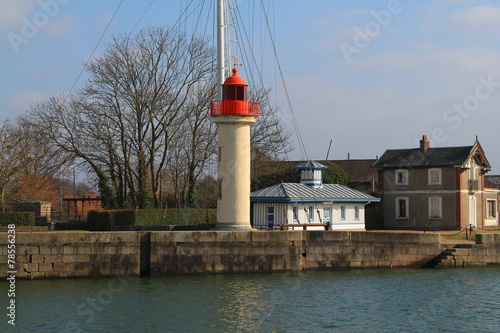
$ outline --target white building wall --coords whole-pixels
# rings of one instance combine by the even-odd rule
[[[330,230],[365,230],[365,212],[364,203],[340,203],[325,202],[321,203],[293,203],[289,204],[277,203],[254,203],[253,210],[253,227],[268,227],[268,207],[274,207],[274,223],[275,227],[282,224],[291,224],[326,223],[324,213],[324,206],[331,207],[331,217]],[[314,211],[313,219],[309,220],[308,212],[311,205]],[[293,220],[293,207],[297,207],[297,221]],[[355,218],[355,207],[358,207],[359,213],[359,219]],[[342,220],[342,206],[345,206],[345,218]],[[307,229],[313,231],[313,227]],[[323,227],[318,227],[320,231]]]
[[[500,191],[495,189],[485,189],[484,194],[485,192],[484,207],[484,226],[487,227],[497,227],[500,225],[499,223],[499,219],[498,212],[499,214],[498,204],[499,206],[498,198],[498,194]],[[488,201],[491,201],[490,200],[495,202],[495,216],[488,216]]]

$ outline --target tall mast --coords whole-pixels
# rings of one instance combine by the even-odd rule
[[[222,99],[222,85],[226,77],[225,73],[226,67],[225,59],[226,55],[225,54],[226,39],[227,31],[226,33],[227,26],[226,17],[227,9],[225,5],[226,1],[224,0],[217,0],[217,75],[218,95],[217,99],[220,100]]]
[[[229,30],[230,26],[229,19],[229,0],[216,0],[217,4],[217,73],[218,95],[218,99],[222,100],[222,89],[221,85],[224,83],[225,79],[231,75],[230,70],[232,68],[231,63],[230,31]]]

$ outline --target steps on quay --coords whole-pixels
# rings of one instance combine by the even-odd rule
[[[426,267],[439,268],[450,268],[465,267],[469,254],[469,249],[473,248],[473,244],[458,244],[452,248],[448,248],[444,249],[442,253],[432,260]]]

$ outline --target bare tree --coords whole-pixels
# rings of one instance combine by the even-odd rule
[[[206,178],[207,163],[216,155],[216,126],[211,120],[209,114],[209,102],[215,99],[214,67],[215,53],[206,40],[193,37],[189,38],[176,30],[161,27],[141,30],[134,36],[123,35],[113,38],[102,55],[90,63],[87,69],[89,77],[84,88],[71,97],[53,97],[46,102],[32,106],[30,113],[32,122],[50,143],[50,150],[66,154],[66,162],[85,168],[98,185],[104,208],[133,208],[161,207],[162,192],[166,195],[166,191],[162,183],[172,184],[178,207],[196,207],[196,185],[200,178]],[[275,111],[266,104],[268,91],[262,90],[255,96],[262,104],[261,116],[253,132],[252,144],[261,149],[271,149],[275,155],[289,151],[288,137],[275,115]]]
[[[58,148],[72,154],[76,161],[83,162],[97,176],[101,194],[109,198],[108,207],[130,205],[140,208],[159,205],[160,175],[172,156],[171,148],[176,146],[175,139],[182,137],[183,123],[191,114],[188,106],[200,104],[193,101],[192,95],[197,96],[195,88],[211,75],[214,52],[203,39],[187,38],[184,34],[165,28],[151,28],[140,31],[135,37],[121,36],[113,39],[102,56],[88,66],[89,79],[84,89],[68,103],[55,99],[32,108],[31,114],[46,127]],[[200,98],[206,100],[202,91]]]
[[[277,116],[277,109],[271,105],[269,95],[270,89],[262,88],[250,91],[249,99],[259,102],[260,108],[260,113],[257,121],[251,128],[251,144],[254,152],[265,152],[266,155],[276,159],[289,153],[292,149],[290,142],[290,134],[284,127]]]
[[[27,116],[20,116],[14,123],[9,120],[4,120],[0,127],[0,191],[2,211],[6,211],[7,201],[11,202],[16,199],[20,200],[25,199],[32,199],[39,194],[51,186],[51,181],[52,177],[60,167],[60,157],[51,150],[44,139],[29,122]],[[8,194],[8,200],[5,199]]]

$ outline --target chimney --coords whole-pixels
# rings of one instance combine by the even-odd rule
[[[420,151],[424,151],[430,148],[430,141],[428,140],[426,135],[423,135],[422,138],[422,140],[420,140]]]

